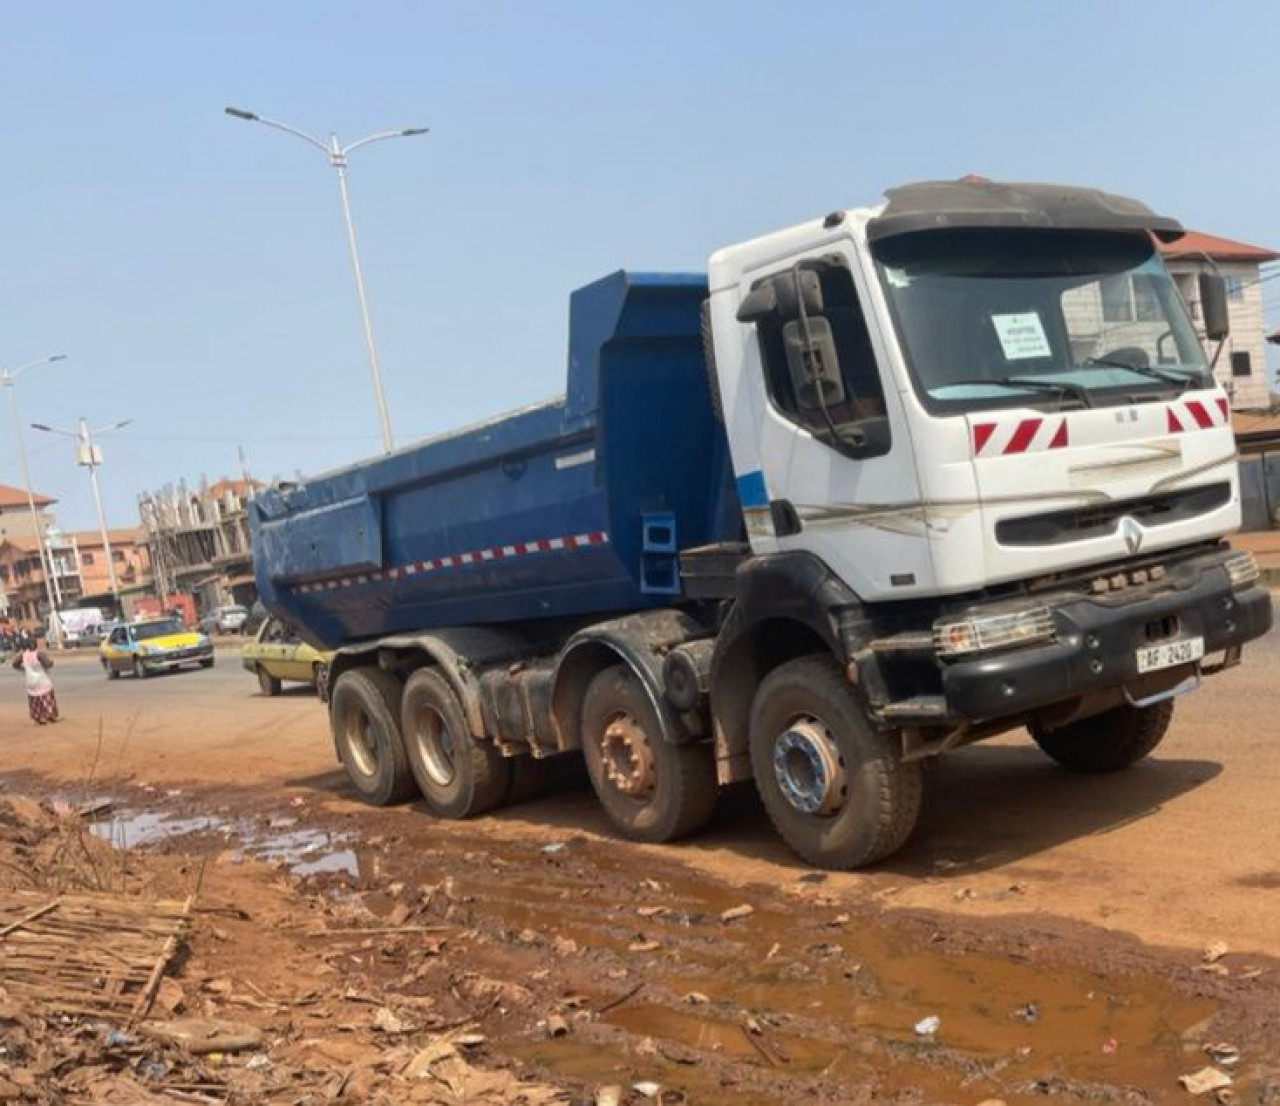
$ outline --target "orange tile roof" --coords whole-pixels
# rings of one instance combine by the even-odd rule
[[[5,484],[0,484],[0,510],[15,507],[27,508],[28,504],[26,490]],[[35,504],[38,508],[48,506],[56,502],[56,500],[37,492],[33,492],[33,497]]]
[[[142,531],[137,528],[119,528],[117,529],[108,529],[108,536],[110,541],[121,545],[140,544],[143,537]],[[81,547],[101,547],[103,543],[101,532],[98,530],[74,531],[67,536],[75,539],[77,545]]]
[[[1261,263],[1280,260],[1280,254],[1268,248],[1192,230],[1188,230],[1183,236],[1171,242],[1156,242],[1160,251],[1167,258],[1193,257],[1205,254],[1216,260],[1251,261]]]

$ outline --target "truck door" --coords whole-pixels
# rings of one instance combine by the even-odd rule
[[[818,556],[859,595],[867,599],[896,597],[927,576],[927,547],[918,482],[907,427],[895,387],[885,385],[881,339],[873,316],[863,309],[869,298],[861,273],[851,257],[828,253],[743,279],[738,289],[738,308],[727,318],[723,305],[714,317],[718,347],[722,329],[744,328],[740,338],[724,342],[725,348],[741,350],[741,358],[720,358],[727,427],[740,496],[754,553],[805,550]]]

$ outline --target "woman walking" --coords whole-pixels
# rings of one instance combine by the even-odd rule
[[[38,725],[51,724],[59,721],[58,707],[49,671],[53,666],[53,661],[45,651],[40,649],[34,636],[28,633],[24,638],[12,667],[25,672],[30,716]]]

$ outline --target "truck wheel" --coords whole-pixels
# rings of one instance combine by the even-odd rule
[[[462,705],[444,678],[432,668],[421,668],[411,675],[405,687],[401,715],[408,762],[429,809],[441,817],[459,819],[486,812],[499,805],[506,797],[511,771],[510,765],[494,744],[473,738]]]
[[[102,664],[108,680],[118,679],[120,675],[119,670],[107,661],[103,659]]]
[[[151,674],[143,663],[140,658],[135,657],[133,660],[133,673],[135,678],[142,679],[148,678]]]
[[[263,666],[257,666],[257,677],[261,692],[264,696],[271,697],[278,696],[281,691],[281,680],[271,675]]]
[[[637,676],[627,666],[619,665],[602,671],[591,682],[584,698],[581,726],[582,746],[589,778],[598,798],[612,822],[626,836],[647,842],[665,842],[691,833],[703,827],[711,818],[718,792],[713,755],[707,744],[672,744],[663,738],[654,707]]]
[[[919,763],[904,763],[891,735],[878,730],[869,722],[833,658],[812,655],[786,662],[764,677],[753,700],[749,726],[750,755],[757,788],[775,829],[793,850],[816,867],[847,870],[867,865],[891,855],[905,843],[916,823],[921,803],[921,775]]]
[[[1130,706],[1119,707],[1053,730],[1044,730],[1033,724],[1030,728],[1034,740],[1045,753],[1068,770],[1084,773],[1109,773],[1127,768],[1150,754],[1162,740],[1169,727],[1173,714],[1174,702],[1168,700],[1142,708]]]
[[[386,805],[410,799],[415,791],[414,780],[407,761],[398,722],[402,685],[395,677],[379,669],[370,667],[351,670],[343,674],[336,684],[331,705],[331,723],[339,758],[361,798],[374,805]]]

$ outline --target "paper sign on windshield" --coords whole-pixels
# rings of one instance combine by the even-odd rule
[[[992,315],[992,321],[1000,341],[1006,361],[1050,357],[1052,353],[1038,313],[1028,312],[1015,314]]]

